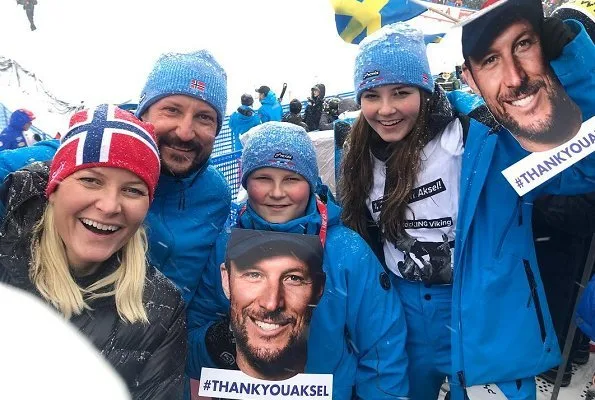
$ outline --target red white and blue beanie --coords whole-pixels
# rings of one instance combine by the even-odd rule
[[[147,79],[144,89],[142,90],[136,114],[139,118],[153,104],[163,98],[173,95],[186,95],[204,101],[214,108],[217,114],[217,135],[221,128],[227,105],[227,76],[224,70],[211,53],[206,50],[200,50],[192,53],[170,53],[162,54],[155,64]]]
[[[429,65],[423,33],[419,30],[403,22],[385,26],[364,39],[359,46],[359,51],[356,56],[354,72],[354,87],[356,94],[356,100],[359,105],[363,91],[386,85],[401,84],[415,86],[432,94],[434,90],[434,84]]]
[[[133,173],[143,180],[148,187],[150,200],[152,200],[159,177],[160,171],[160,160],[153,125],[141,121],[129,112],[112,105],[103,104],[94,108],[76,112],[70,119],[69,131],[62,137],[60,145],[52,161],[49,180],[46,190],[47,197],[55,191],[60,182],[79,170],[97,167],[109,167],[125,169]]]

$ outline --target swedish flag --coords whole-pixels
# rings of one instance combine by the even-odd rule
[[[335,17],[338,33],[346,42],[357,44],[368,35],[381,28],[382,26],[400,21],[406,21],[419,15],[428,9],[424,6],[410,0],[331,0],[335,13]]]
[[[435,34],[424,34],[424,41],[426,45],[432,43],[440,43],[441,39],[442,40],[446,33],[437,33]]]

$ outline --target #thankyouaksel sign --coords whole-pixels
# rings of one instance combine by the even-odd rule
[[[583,123],[578,133],[570,140],[552,149],[544,151],[532,153],[526,157],[501,172],[519,195],[522,196],[576,163],[595,151],[595,117],[594,117]]]

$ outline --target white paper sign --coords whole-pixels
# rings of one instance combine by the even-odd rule
[[[482,385],[477,385],[466,388],[469,400],[506,400],[507,398],[499,388],[496,384],[486,384]]]
[[[199,396],[214,397],[228,399],[256,400],[303,399],[332,400],[332,390],[333,374],[298,374],[286,380],[278,381],[269,381],[257,379],[249,376],[241,371],[206,368],[202,367],[199,392]]]
[[[595,151],[595,116],[582,124],[581,128],[574,138],[553,149],[541,152],[534,152],[511,166],[505,169],[502,173],[518,194],[522,196]]]

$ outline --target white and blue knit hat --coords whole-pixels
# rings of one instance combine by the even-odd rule
[[[192,53],[170,53],[162,54],[155,64],[153,70],[149,75],[141,95],[139,105],[136,114],[138,118],[154,103],[165,97],[173,95],[186,95],[206,102],[217,111],[218,134],[221,128],[227,105],[227,77],[224,70],[208,50],[200,50]]]
[[[274,121],[261,124],[248,131],[250,135],[243,150],[242,159],[242,185],[246,189],[248,176],[257,169],[267,167],[284,169],[295,172],[304,177],[309,184],[312,192],[316,190],[319,173],[314,145],[303,127],[294,124]]]
[[[423,33],[407,24],[401,22],[385,26],[360,42],[359,51],[355,59],[354,86],[358,105],[364,91],[381,86],[393,84],[403,84],[416,86],[433,94],[434,84],[429,65]]]

